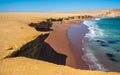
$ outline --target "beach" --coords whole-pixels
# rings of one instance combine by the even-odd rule
[[[73,50],[73,52],[76,58],[78,63],[79,62],[79,67],[83,68],[83,69],[86,68],[86,69],[89,69],[88,65],[85,63],[85,61],[83,61],[82,57],[83,57],[84,54],[84,52],[83,52],[82,48],[83,49],[83,43],[82,42],[83,42],[83,39],[85,35],[88,32],[87,26],[83,25],[83,22],[82,22],[78,25],[77,26],[71,26],[71,28],[69,28],[69,30],[68,30],[68,36]],[[83,65],[81,66],[81,65]],[[82,66],[84,66],[82,67]]]
[[[119,55],[120,55],[119,51],[120,47],[119,46],[120,44],[119,39],[120,35],[119,31],[120,27],[119,24],[120,26],[120,20],[119,22],[120,18],[118,17],[115,17],[111,18],[98,18],[93,20],[85,21],[84,22],[85,25],[88,26],[89,31],[85,36],[85,37],[83,41],[85,56],[83,58],[88,64],[90,68],[90,69],[94,70],[94,69],[105,71],[111,71],[120,72],[120,64],[119,66],[120,62],[119,62],[120,60]]]
[[[72,19],[61,21],[54,21],[50,31],[46,32],[40,31],[38,31],[34,28],[29,26],[30,23],[39,23],[43,21],[46,21],[46,19],[53,18],[67,18],[70,16],[77,16],[81,14],[82,13],[77,12],[76,14],[74,13],[27,13],[18,13],[12,12],[10,13],[0,13],[0,34],[2,35],[0,38],[0,74],[3,75],[30,75],[28,74],[37,75],[63,75],[75,75],[73,74],[87,75],[87,74],[91,75],[95,74],[96,75],[98,74],[103,75],[119,75],[119,73],[115,72],[111,72],[93,71],[89,70],[89,65],[88,67],[87,63],[82,60],[82,56],[84,55],[83,48],[82,40],[85,35],[88,31],[86,26],[81,23],[85,20],[83,19]],[[66,60],[66,63],[61,64],[57,64],[53,62],[45,61],[38,58],[37,60],[38,55],[39,57],[43,55],[46,54],[45,57],[46,58],[55,61],[55,59],[48,56],[51,56],[56,57],[56,53],[57,54],[65,56]],[[55,53],[52,54],[52,52],[55,52]],[[94,13],[90,13],[93,14],[94,16]],[[48,35],[49,33],[49,37]]]
[[[75,33],[69,31],[69,28],[72,26],[77,26],[83,21],[81,20],[70,20],[68,21],[60,23],[62,22],[55,22],[52,28],[53,28],[53,31],[51,31],[49,36],[46,40],[46,42],[50,44],[57,52],[67,55],[66,65],[69,66],[80,69],[89,69],[88,67],[83,60],[81,60],[82,53],[81,53],[82,51],[80,50],[79,54],[78,52],[76,49],[73,48],[75,48],[79,49],[79,48],[75,46],[79,44],[80,43],[76,43],[76,44],[70,41],[74,41],[75,38],[74,38],[73,37],[76,37],[78,36],[74,36]],[[73,34],[73,36],[69,36],[69,33]],[[84,34],[84,31],[82,30],[83,31],[79,31]],[[84,35],[80,37],[82,38],[81,39],[85,36]],[[71,38],[72,38],[74,39],[69,39],[70,37]],[[78,46],[81,47],[83,46]],[[76,54],[77,52],[78,54]]]

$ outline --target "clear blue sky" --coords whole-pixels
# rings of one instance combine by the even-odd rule
[[[0,12],[59,12],[74,11],[87,10],[102,9],[120,8],[120,0],[0,0]]]

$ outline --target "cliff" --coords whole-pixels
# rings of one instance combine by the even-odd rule
[[[57,64],[65,65],[66,61],[66,58],[67,56],[56,52],[48,43],[44,42],[44,40],[48,37],[49,33],[45,33],[47,34],[42,34],[38,36],[38,37],[22,46],[20,49],[21,50],[17,50],[12,53],[6,57],[4,58],[8,58],[21,57],[21,56],[24,57],[35,59],[39,60],[43,60],[49,62],[51,62]]]
[[[68,13],[70,14],[64,13],[51,13],[51,16],[50,13],[0,13],[0,35],[1,33],[0,42],[0,75],[79,75],[77,74],[83,75],[87,75],[87,74],[91,75],[95,74],[93,75],[119,75],[120,73],[114,72],[107,72],[95,71],[85,70],[75,69],[68,66],[64,66],[66,61],[67,56],[63,54],[61,54],[55,51],[54,50],[49,44],[50,43],[45,42],[44,39],[48,38],[49,32],[43,32],[37,31],[33,28],[27,25],[32,22],[38,22],[46,19],[52,17],[54,18],[59,17],[65,17],[70,16],[77,15],[79,14],[74,14]]]

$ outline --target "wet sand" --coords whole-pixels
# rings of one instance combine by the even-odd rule
[[[103,72],[99,71],[83,70],[71,68],[69,66],[65,66],[59,65],[54,64],[40,60],[37,60],[24,57],[20,57],[1,59],[3,58],[10,53],[19,49],[20,47],[29,42],[32,40],[33,40],[41,34],[44,34],[40,32],[38,32],[33,28],[29,27],[28,24],[29,23],[33,22],[36,23],[40,21],[42,21],[47,18],[59,18],[61,17],[74,16],[79,14],[59,13],[35,13],[31,12],[26,13],[18,12],[14,13],[10,12],[11,13],[5,12],[2,13],[0,13],[0,34],[2,35],[0,38],[0,74],[3,75],[64,75],[62,74],[69,75],[120,75],[120,73],[114,72]],[[55,40],[54,42],[51,42],[52,48],[54,45],[54,48],[58,47],[58,48],[62,47],[64,48],[59,49],[59,52],[66,54],[68,56],[67,61],[67,65],[73,66],[74,67],[78,67],[79,64],[76,64],[77,60],[73,59],[74,57],[71,48],[67,48],[72,46],[67,46],[71,44],[69,42],[65,43],[66,46],[65,46],[63,45],[68,33],[64,34],[64,37],[60,38],[57,37],[52,33],[58,33],[56,32],[51,32],[50,36],[49,38],[49,42]],[[71,25],[69,24],[62,26],[59,28],[54,29],[54,31],[62,32],[61,31],[62,29],[64,33],[66,30],[64,29],[68,29],[68,27],[72,26],[74,22],[72,22]],[[93,12],[92,11],[93,16],[96,13],[97,15],[97,12]],[[61,37],[63,34],[59,35],[60,34],[55,34]],[[59,26],[56,25],[56,26],[52,28],[59,27]],[[13,48],[12,50],[8,50],[6,49],[11,49],[9,48]],[[55,44],[56,43],[59,45],[55,46]],[[62,42],[64,42],[60,44],[57,43]],[[58,46],[62,44],[63,46]],[[68,58],[69,60],[71,62],[68,62]],[[53,34],[55,37],[52,37]],[[60,42],[56,42],[56,40],[58,41]],[[67,52],[69,53],[65,53],[65,51]],[[62,40],[62,38],[63,38],[65,39]],[[34,50],[36,47],[35,45]],[[80,15],[82,14],[80,13],[79,13]],[[58,51],[57,49],[55,50]],[[76,61],[71,61],[74,60]],[[88,11],[87,13],[89,13]],[[61,25],[60,23],[59,25]],[[61,42],[60,40],[61,39]]]
[[[77,50],[72,47],[74,47],[78,48],[77,45],[77,42],[76,44],[72,43],[72,41],[71,40],[72,40],[75,41],[72,39],[70,40],[68,39],[68,29],[72,26],[76,26],[80,24],[81,20],[77,21],[78,20],[68,20],[70,21],[62,22],[55,22],[52,28],[54,30],[52,31],[51,31],[49,36],[45,41],[51,45],[54,49],[55,50],[60,53],[67,55],[66,65],[69,66],[80,69],[89,69],[87,65],[86,66],[85,62],[84,62],[80,59],[80,55],[81,57],[82,55],[81,51],[79,51],[77,51]],[[73,44],[77,46],[71,46],[73,45]],[[77,53],[79,52],[79,54],[77,54],[77,57],[76,54]],[[82,33],[84,32],[82,31],[81,31]],[[72,33],[74,34],[73,31]],[[69,31],[71,31],[70,29]],[[72,38],[74,37],[70,37]]]
[[[79,67],[82,69],[89,69],[88,65],[82,60],[82,57],[84,54],[82,50],[83,45],[82,44],[82,40],[87,32],[88,32],[87,26],[83,25],[81,21],[81,24],[77,26],[72,26],[68,31],[68,37],[70,41],[72,49],[76,58],[78,63],[79,63]]]

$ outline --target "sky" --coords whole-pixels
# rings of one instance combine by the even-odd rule
[[[120,8],[120,0],[0,0],[0,12],[65,12],[74,11],[89,10],[103,9],[107,9]]]

